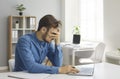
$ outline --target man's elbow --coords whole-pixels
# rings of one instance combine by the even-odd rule
[[[28,73],[38,73],[38,69],[33,66],[35,65],[30,65],[32,66],[28,66],[27,69]]]

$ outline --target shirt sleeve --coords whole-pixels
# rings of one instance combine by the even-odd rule
[[[25,38],[21,38],[18,42],[16,49],[18,54],[19,54],[20,58],[21,59],[23,64],[27,70],[28,72],[33,73],[48,73],[53,74],[58,73],[58,67],[53,66],[49,66],[43,65],[39,63],[35,62],[34,56],[33,55],[30,49],[30,42],[28,38],[28,40]]]
[[[52,62],[53,65],[58,67],[62,66],[63,60],[63,56],[62,49],[60,45],[56,45],[52,43],[51,43],[48,51],[49,51],[47,55],[48,59]]]

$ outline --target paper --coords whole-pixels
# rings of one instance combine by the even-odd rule
[[[17,78],[28,79],[44,79],[48,77],[49,75],[50,77],[50,74],[46,74],[38,73],[33,73],[35,74],[31,73],[20,72],[16,72],[14,73],[9,73],[8,76],[19,77]]]

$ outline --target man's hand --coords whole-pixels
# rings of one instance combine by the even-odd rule
[[[74,67],[70,65],[67,66],[64,66],[59,68],[59,73],[61,74],[65,74],[74,73],[78,73],[80,71],[78,70]]]
[[[57,30],[52,31],[50,35],[49,36],[53,39],[55,40],[55,44],[58,45],[60,42],[60,29],[55,29]]]

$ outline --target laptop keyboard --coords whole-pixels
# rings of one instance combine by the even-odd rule
[[[92,76],[94,72],[94,64],[90,64],[86,65],[79,65],[75,67],[81,72],[74,74],[75,75],[79,75],[77,76],[81,75],[88,76]]]
[[[80,72],[75,74],[79,75],[92,75],[94,70],[93,68],[80,68],[80,70],[79,68]]]

